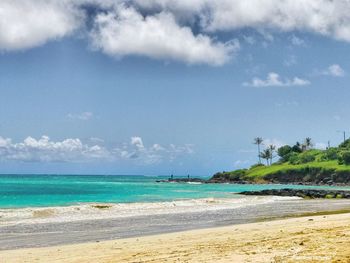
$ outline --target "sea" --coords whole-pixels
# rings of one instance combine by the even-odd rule
[[[235,194],[243,191],[286,188],[296,188],[300,189],[307,188],[332,189],[339,189],[350,190],[350,187],[320,186],[286,185],[278,184],[274,185],[228,184],[209,184],[187,183],[157,183],[156,180],[163,180],[169,178],[166,176],[116,175],[52,175],[40,174],[42,175],[30,174],[23,175],[15,174],[9,175],[0,175],[0,208],[48,207],[55,206],[68,206],[86,203],[145,203],[200,199],[207,198],[236,198]]]
[[[180,231],[245,223],[255,222],[263,220],[328,211],[350,211],[350,199],[316,199],[308,200],[296,197],[262,196],[247,196],[236,194],[242,191],[257,190],[277,188],[304,188],[339,189],[350,190],[350,187],[287,185],[255,185],[180,183],[156,182],[167,179],[167,176],[144,176],[136,175],[132,176],[114,175],[37,175],[33,174],[21,175],[0,175],[0,249],[12,249],[39,246],[37,247],[83,242],[89,242]]]

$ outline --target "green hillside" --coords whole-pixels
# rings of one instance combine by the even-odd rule
[[[294,146],[285,145],[277,149],[273,145],[269,145],[260,152],[261,142],[258,146],[259,150],[259,163],[247,169],[243,169],[227,172],[221,172],[214,175],[211,180],[218,182],[234,182],[241,183],[245,182],[262,183],[289,183],[318,184],[350,184],[350,140],[345,141],[337,147],[330,147],[324,150],[313,149],[311,139],[307,138],[303,144],[297,142]],[[262,164],[263,161],[267,164]]]

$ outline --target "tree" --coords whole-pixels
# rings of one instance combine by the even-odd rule
[[[277,152],[280,157],[282,158],[291,152],[292,152],[292,147],[288,145],[285,145],[283,146],[279,148],[278,148]]]
[[[266,148],[268,149],[265,149],[261,152],[259,156],[263,159],[267,160],[266,161],[267,165],[270,165],[269,161],[272,160],[272,153],[270,149],[271,148]]]
[[[292,151],[298,153],[302,152],[302,148],[300,143],[299,142],[295,142],[297,143],[292,147]]]
[[[313,147],[312,139],[310,137],[306,137],[308,138],[305,138],[303,146],[304,145],[305,146],[305,150],[307,150]]]
[[[350,147],[350,139],[348,139],[346,140],[339,145],[339,148],[345,148],[349,149]]]
[[[257,137],[255,138],[254,139],[254,144],[257,145],[258,149],[258,152],[259,164],[261,164],[261,159],[262,157],[260,155],[261,151],[260,153],[260,146],[263,142],[263,139],[261,137]]]
[[[276,147],[276,146],[271,144],[271,146],[270,144],[268,148],[270,151],[270,164],[272,164],[272,159],[275,157],[273,155],[275,151]]]

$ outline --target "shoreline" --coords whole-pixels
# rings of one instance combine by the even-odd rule
[[[149,213],[143,216],[144,210],[138,210],[139,215],[127,216],[113,216],[121,210],[108,211],[109,209],[94,209],[102,213],[97,217],[92,217],[89,213],[81,215],[80,220],[73,220],[69,217],[64,220],[50,220],[51,214],[39,214],[45,218],[26,221],[14,221],[14,224],[0,224],[0,250],[20,249],[33,247],[56,246],[71,244],[112,240],[192,230],[235,225],[300,216],[307,214],[312,215],[326,211],[326,214],[342,211],[346,212],[350,210],[350,199],[324,199],[316,199],[310,200],[280,197],[267,197],[272,201],[249,205],[227,206],[226,202],[221,204],[212,200],[200,208],[197,203],[191,206],[187,203],[183,204],[186,209],[176,206],[168,206],[163,213]],[[135,207],[130,207],[134,214]],[[243,199],[243,205],[248,199]],[[77,213],[73,209],[69,212]],[[256,197],[258,201],[262,197]],[[199,210],[192,211],[195,208]]]
[[[0,227],[5,226],[19,224],[56,223],[65,222],[82,221],[86,219],[91,220],[125,218],[146,215],[152,216],[153,215],[174,214],[216,211],[231,209],[237,209],[245,207],[262,205],[282,201],[284,202],[302,199],[298,197],[257,196],[246,196],[232,193],[230,198],[214,198],[180,199],[171,201],[118,203],[106,203],[102,202],[82,203],[73,205],[63,206],[30,207],[20,208],[0,208]]]
[[[0,251],[0,257],[6,262],[61,262],[65,263],[78,262],[96,262],[100,263],[111,262],[215,262],[318,262],[334,261],[347,263],[350,259],[350,249],[348,245],[350,241],[350,213],[343,214],[317,215],[260,222],[194,230],[179,232],[105,241],[48,247],[7,250]]]

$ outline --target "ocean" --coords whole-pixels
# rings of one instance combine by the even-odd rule
[[[136,175],[132,176],[112,175],[36,175],[0,175],[0,208],[50,207],[53,206],[68,206],[87,203],[145,203],[208,198],[234,198],[233,193],[244,191],[277,188],[316,188],[313,186],[287,185],[246,185],[224,184],[202,184],[180,183],[157,183],[156,180],[168,178],[164,176],[142,176]],[[317,188],[333,188],[350,189],[350,187],[317,186]]]
[[[155,234],[253,222],[269,219],[326,211],[350,210],[350,199],[318,199],[308,200],[295,197],[261,196],[245,196],[234,194],[242,191],[272,188],[315,188],[315,186],[283,185],[249,185],[215,184],[167,183],[157,183],[156,181],[168,177],[146,176],[80,175],[0,175],[0,249],[11,249],[38,246],[46,246],[82,242],[89,242]],[[350,189],[350,187],[343,187],[317,186],[317,188],[335,188]]]

